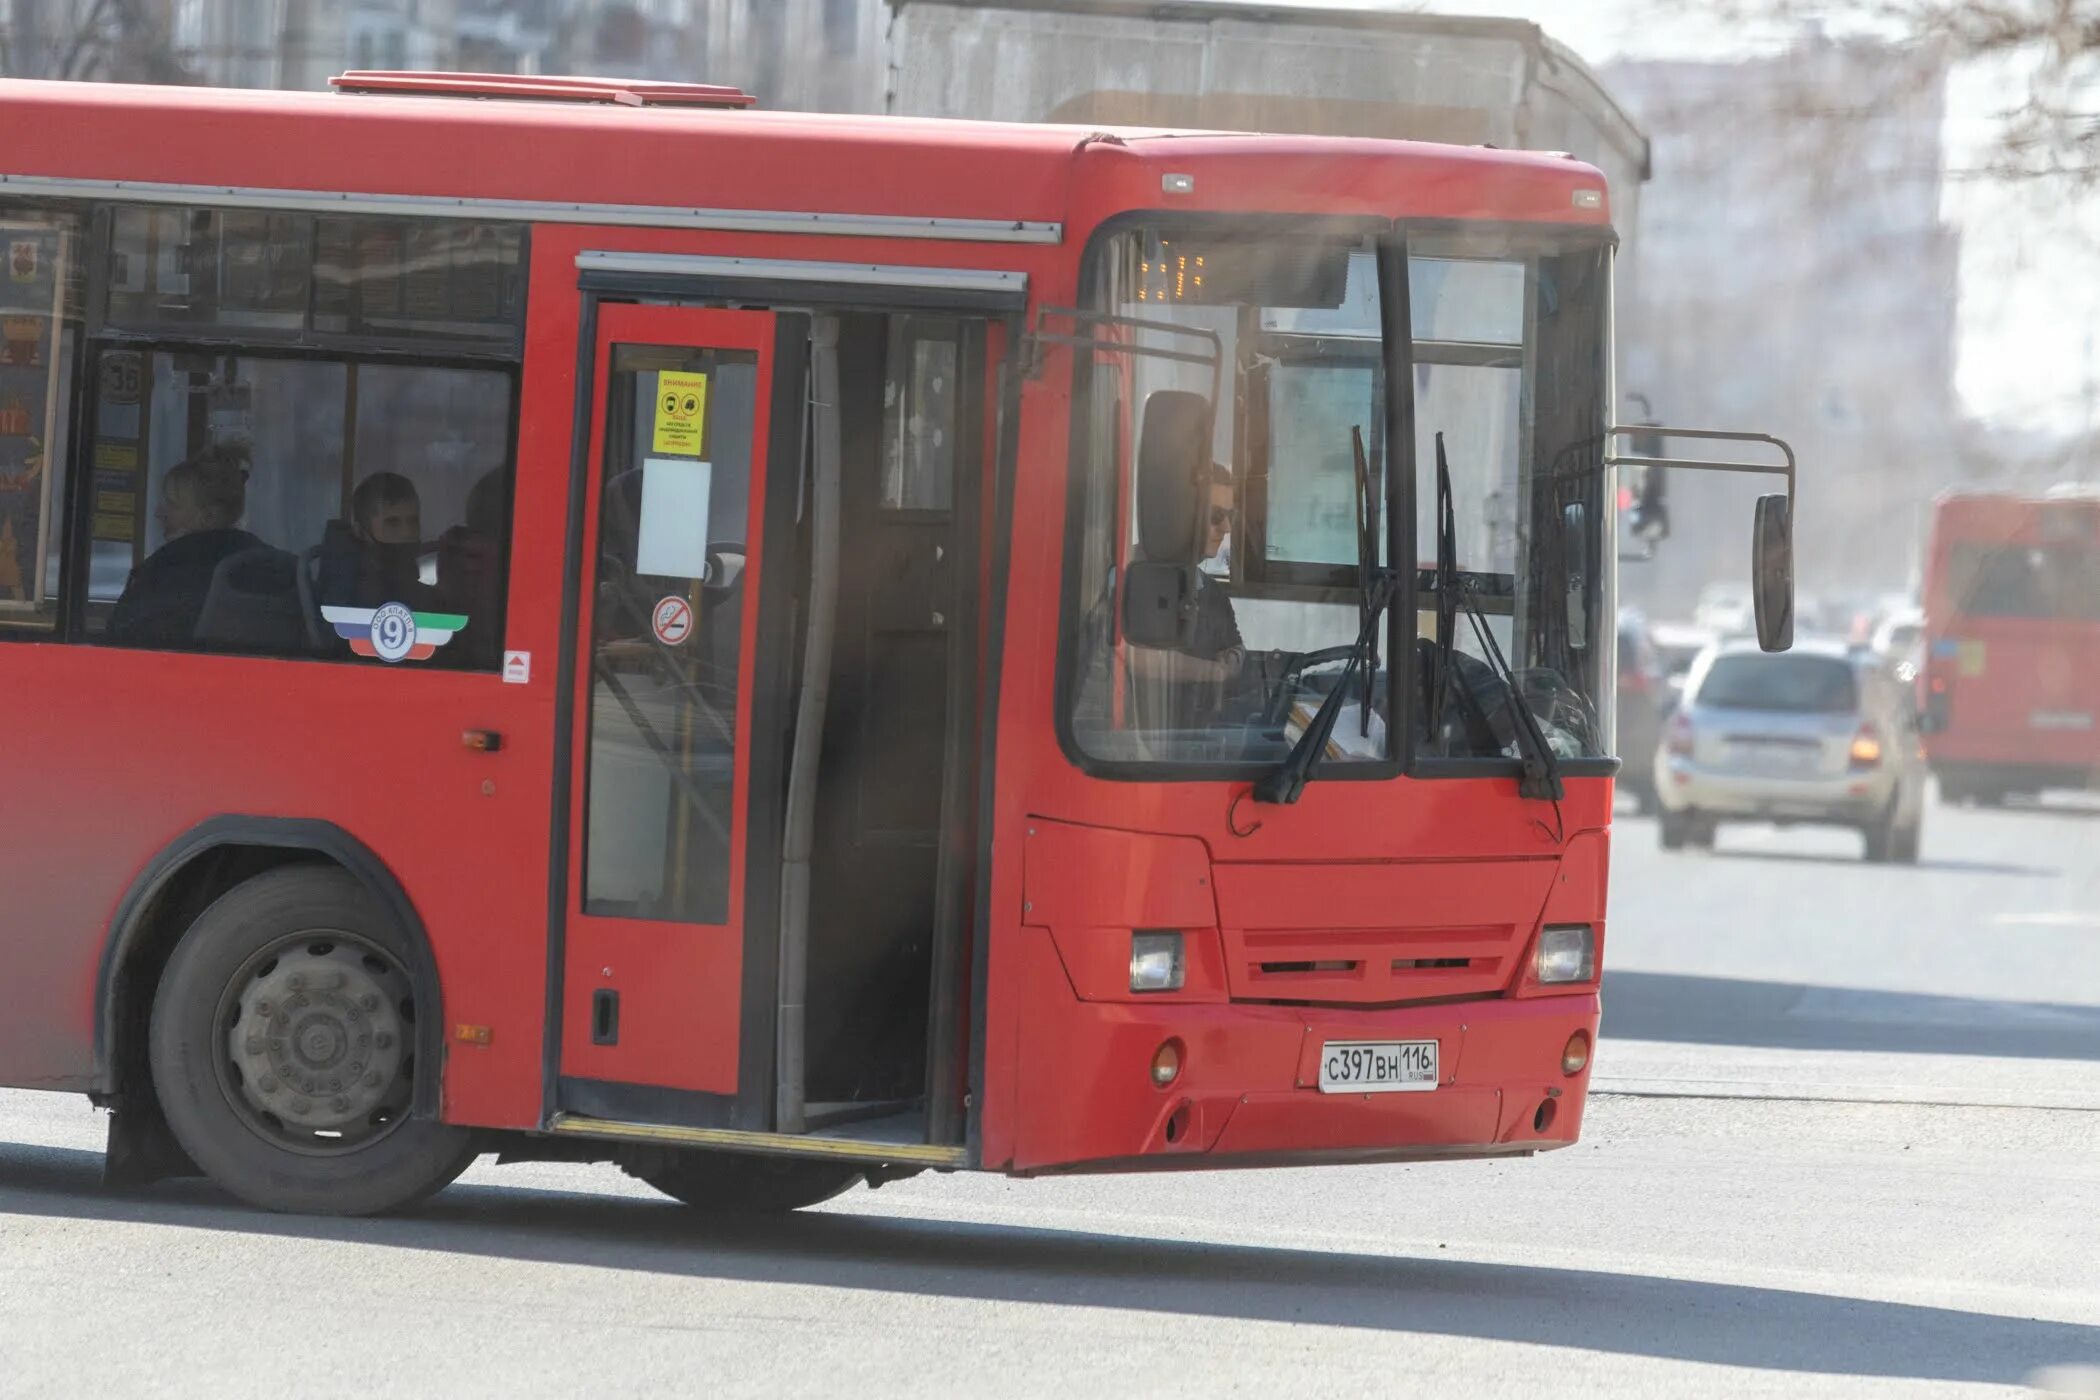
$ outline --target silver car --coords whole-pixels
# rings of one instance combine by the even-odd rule
[[[1879,657],[1832,642],[1800,641],[1790,652],[1766,654],[1748,640],[1711,647],[1695,662],[1686,680],[1683,701],[1666,727],[1655,761],[1663,848],[1712,845],[1719,822],[1729,820],[1842,825],[1862,831],[1868,861],[1916,862],[1919,852],[1927,775],[1909,697]]]

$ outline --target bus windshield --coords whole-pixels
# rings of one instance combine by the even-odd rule
[[[1528,702],[1553,750],[1565,757],[1604,756],[1609,742],[1610,638],[1604,625],[1611,503],[1601,468],[1608,252],[1594,239],[1567,250],[1546,239],[1443,235],[1406,252],[1412,343],[1393,356],[1382,335],[1378,229],[1211,232],[1197,223],[1137,227],[1097,241],[1087,271],[1092,349],[1081,357],[1076,396],[1066,724],[1079,756],[1102,764],[1267,765],[1283,759],[1324,699],[1349,676],[1324,767],[1401,758],[1392,725],[1395,669],[1418,689],[1432,672],[1450,682],[1449,703],[1413,705],[1416,755],[1450,759],[1516,759],[1520,744],[1511,703]],[[1128,631],[1129,587],[1161,559],[1146,531],[1140,466],[1161,413],[1210,404],[1192,460],[1202,475],[1200,529],[1167,563],[1186,566],[1188,626],[1168,642]],[[1388,566],[1390,508],[1404,504],[1411,455],[1418,646],[1391,658],[1380,626],[1378,666],[1351,671],[1343,663],[1360,630],[1372,570]],[[1436,668],[1436,433],[1450,456],[1458,611],[1448,632],[1455,664]],[[1411,454],[1389,450],[1384,393],[1397,366],[1412,377],[1416,434]]]

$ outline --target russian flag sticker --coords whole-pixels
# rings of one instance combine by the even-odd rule
[[[321,615],[356,654],[390,663],[426,660],[468,626],[469,618],[463,615],[413,611],[404,604],[388,602],[375,609],[365,609],[323,606]]]

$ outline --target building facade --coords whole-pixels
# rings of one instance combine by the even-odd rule
[[[1790,439],[1801,457],[1799,575],[1804,594],[1901,588],[1909,579],[1919,507],[1961,475],[1963,429],[1954,384],[1959,282],[1959,238],[1941,213],[1946,68],[1931,54],[1811,37],[1786,55],[1734,63],[1631,63],[1607,69],[1607,82],[1654,136],[1654,173],[1641,210],[1642,284],[1620,302],[1618,326],[1628,411],[1673,424],[1765,430]],[[1672,484],[1674,537],[1654,562],[1625,570],[1623,592],[1663,616],[1685,610],[1704,581],[1740,577],[1748,566],[1747,500],[1769,484],[1679,476]]]

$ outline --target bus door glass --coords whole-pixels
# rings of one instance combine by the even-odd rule
[[[668,1117],[706,1127],[731,1124],[739,1080],[752,755],[759,529],[765,492],[776,317],[770,313],[621,305],[600,310],[576,658],[568,914],[562,995],[560,1107],[591,1116]]]

